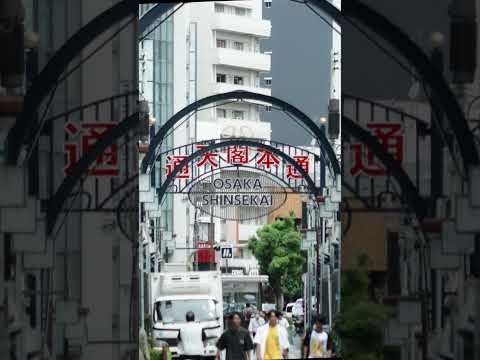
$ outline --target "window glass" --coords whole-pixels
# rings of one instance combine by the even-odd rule
[[[217,118],[226,118],[226,110],[224,109],[217,109]]]
[[[239,76],[234,76],[234,84],[238,85],[242,85],[244,84],[243,77]]]
[[[240,16],[245,16],[246,14],[246,9],[244,8],[236,7],[235,10],[235,15]]]
[[[235,119],[244,119],[244,112],[242,111],[237,110],[233,110],[232,113],[232,117]]]
[[[218,74],[217,73],[216,78],[217,83],[226,83],[226,75],[224,74]]]
[[[209,321],[213,320],[218,316],[216,309],[215,302],[210,299],[189,299],[185,300],[172,300],[157,302],[156,307],[157,314],[164,324],[175,323],[181,323],[186,322],[185,315],[188,311],[192,311],[195,316],[195,321]]]
[[[243,51],[244,49],[244,43],[236,41],[234,41],[233,46],[234,44],[234,49],[236,50]]]
[[[217,39],[216,44],[217,42],[217,48],[226,48],[226,40],[222,39]]]

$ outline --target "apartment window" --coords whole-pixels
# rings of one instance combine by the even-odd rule
[[[271,112],[272,110],[272,106],[268,105],[266,106],[265,107],[265,111],[267,112]]]
[[[271,86],[272,80],[272,78],[270,77],[266,77],[264,78],[265,82],[265,83],[267,86]]]
[[[226,12],[225,11],[225,6],[222,4],[215,4],[215,12],[222,13]]]
[[[272,4],[272,1],[270,0],[264,0],[265,7],[267,8],[271,8]]]
[[[244,49],[244,43],[236,41],[234,41],[233,46],[234,49],[239,51],[243,51]]]
[[[226,48],[226,40],[222,39],[218,39],[216,40],[217,46],[217,48]]]
[[[234,84],[237,85],[243,85],[244,83],[243,77],[241,76],[234,76]]]
[[[216,77],[216,82],[219,83],[226,83],[226,75],[224,74],[217,74]]]
[[[247,11],[246,10],[245,8],[237,7],[235,7],[235,15],[240,16],[246,16]]]
[[[244,118],[244,112],[242,111],[237,110],[233,110],[232,112],[232,116],[234,119],[238,119],[243,120]]]
[[[226,118],[226,110],[224,109],[218,109],[218,107],[216,111],[217,115],[217,118]]]

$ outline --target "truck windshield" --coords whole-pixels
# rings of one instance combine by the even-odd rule
[[[186,299],[184,300],[174,300],[160,301],[156,303],[156,309],[158,317],[164,324],[179,323],[186,322],[185,318],[188,311],[192,311],[195,315],[195,321],[208,321],[215,320],[218,316],[216,313],[216,305],[214,301],[210,299]]]

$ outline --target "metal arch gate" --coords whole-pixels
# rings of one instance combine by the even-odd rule
[[[227,159],[220,154],[216,154],[218,157],[218,166],[213,169],[206,169],[200,170],[199,167],[190,167],[192,170],[191,179],[177,179],[178,184],[172,185],[176,188],[172,191],[173,193],[182,192],[188,188],[201,177],[209,175],[213,172],[224,170],[230,170],[239,167],[259,170],[279,180],[280,182],[291,190],[300,193],[310,193],[306,189],[301,179],[285,176],[289,171],[285,168],[273,167],[270,169],[263,169],[249,165],[229,164]],[[314,184],[322,186],[325,176],[324,162],[321,156],[303,148],[271,140],[249,138],[249,140],[272,146],[281,151],[292,158],[296,156],[302,156],[308,158],[309,162],[308,169],[308,174],[311,178]],[[195,150],[215,143],[223,143],[227,140],[247,140],[244,138],[221,138],[219,139],[210,139],[180,146],[166,150],[156,155],[155,161],[160,163],[165,166],[164,162],[168,157],[172,157],[184,154],[193,154]],[[161,184],[164,178],[161,172],[159,179]],[[255,156],[251,160],[257,160]]]
[[[387,19],[357,0],[350,0],[343,5],[342,12],[326,0],[306,0],[325,12],[337,22],[342,23],[344,19],[353,20],[358,20],[393,46],[413,65],[419,74],[423,76],[432,90],[440,99],[439,103],[445,111],[453,129],[467,169],[469,165],[478,165],[480,161],[473,137],[469,131],[465,118],[457,101],[450,90],[445,80],[431,64],[430,60],[416,44],[404,33]],[[48,92],[52,89],[61,73],[65,70],[72,59],[93,39],[119,21],[137,12],[137,2],[132,0],[124,0],[106,11],[93,20],[78,32],[58,51],[33,83],[26,95],[24,110],[16,120],[15,124],[9,132],[7,137],[8,163],[12,165],[16,163],[26,136],[32,132],[32,116]],[[147,1],[143,0],[139,3],[156,3],[159,1]],[[193,0],[186,0],[185,4]],[[25,145],[31,146],[31,142]]]
[[[343,25],[348,21],[357,20],[395,48],[414,68],[432,90],[433,95],[437,96],[440,104],[444,111],[456,138],[467,175],[470,166],[480,165],[480,158],[473,136],[460,106],[454,95],[443,76],[438,69],[418,46],[410,39],[408,35],[382,15],[358,0],[349,0],[342,4],[341,11],[326,0],[304,0],[326,13],[337,22]]]
[[[114,127],[107,131],[99,141],[94,144],[86,154],[76,163],[55,193],[48,201],[46,213],[46,227],[47,235],[51,234],[55,226],[58,217],[62,210],[64,204],[69,197],[76,185],[79,183],[90,167],[100,155],[120,138],[126,135],[138,126],[140,114],[138,112],[129,116]]]
[[[59,214],[61,212],[63,205],[68,198],[81,177],[88,169],[99,155],[103,153],[108,147],[120,137],[137,126],[139,114],[135,113],[107,132],[103,138],[93,146],[89,152],[81,159],[50,200],[48,204],[47,213],[47,233],[50,234],[54,227]],[[402,193],[410,207],[420,220],[426,216],[426,205],[419,195],[417,190],[408,176],[399,165],[385,150],[381,144],[367,132],[357,125],[350,119],[343,117],[344,132],[353,136],[360,140],[367,145],[390,171],[401,187]],[[310,178],[309,188],[316,192],[315,185]],[[196,153],[198,156],[204,153],[208,147]],[[167,187],[162,187],[160,191],[164,193]],[[304,170],[300,167],[299,172],[304,175]],[[293,166],[299,167],[295,160]],[[258,143],[259,147],[265,146],[264,144]],[[276,153],[280,150],[272,148]],[[189,162],[186,162],[180,166],[184,166]],[[255,147],[258,144],[253,142]]]
[[[275,97],[246,91],[234,91],[226,93],[213,95],[196,101],[186,106],[175,114],[160,128],[151,141],[149,149],[142,162],[141,170],[144,174],[153,163],[155,158],[155,153],[169,131],[184,117],[204,106],[220,101],[229,100],[243,100],[243,99],[260,101],[278,106],[292,115],[302,122],[316,137],[322,150],[322,156],[327,155],[326,162],[332,169],[334,177],[340,174],[340,166],[334,151],[325,135],[312,119],[300,110],[287,102]]]
[[[167,177],[160,187],[157,193],[160,202],[162,201],[163,197],[167,192],[167,190],[178,174],[184,167],[188,166],[189,163],[208,152],[227,147],[228,146],[246,146],[265,149],[280,157],[290,165],[294,167],[306,182],[308,188],[310,192],[314,196],[317,201],[321,194],[321,188],[317,186],[310,176],[294,159],[275,147],[258,141],[242,139],[231,139],[212,144],[198,150],[192,154],[189,155],[176,166],[169,177]]]
[[[402,168],[376,139],[376,138],[356,124],[349,118],[345,116],[342,116],[342,129],[345,133],[354,137],[371,149],[375,155],[396,180],[401,190],[401,194],[404,199],[412,211],[420,221],[427,215],[427,204],[420,196],[417,189],[406,172]]]
[[[421,196],[429,197],[429,188],[425,181],[429,177],[430,167],[429,163],[419,154],[428,149],[428,141],[431,133],[430,124],[419,118],[384,104],[347,94],[342,94],[342,114],[350,119],[375,136],[388,152],[393,150],[392,154],[408,175]],[[365,155],[363,153],[360,144],[353,144],[347,136],[342,138],[343,149],[342,154],[342,184],[347,185],[355,198],[361,198],[369,207],[381,211],[381,201],[378,197],[383,194],[400,195],[391,182],[391,177],[388,171],[377,167],[375,163],[368,164],[368,148]],[[365,169],[357,164],[360,152],[365,156]],[[383,134],[389,134],[388,138]]]
[[[53,90],[62,73],[64,73],[73,59],[79,55],[93,40],[109,29],[115,24],[130,16],[135,16],[137,9],[137,2],[132,0],[124,0],[119,2],[96,17],[72,36],[53,56],[39,74],[35,78],[25,94],[23,110],[17,117],[14,125],[10,130],[7,137],[7,162],[12,165],[16,163],[21,151],[23,145],[31,146],[34,139],[34,130],[41,131],[41,128],[37,129],[34,120],[34,114],[47,95]]]

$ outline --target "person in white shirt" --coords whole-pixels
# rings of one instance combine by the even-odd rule
[[[256,311],[255,316],[251,317],[248,329],[252,337],[253,338],[254,338],[258,328],[261,326],[263,326],[265,324],[265,320],[260,316],[260,312]]]
[[[274,310],[270,310],[267,314],[268,323],[258,328],[254,340],[256,347],[256,360],[270,360],[287,359],[290,345],[289,343],[287,330],[278,324],[279,313]]]
[[[186,319],[187,323],[185,327],[181,329],[180,333],[180,337],[182,348],[182,354],[181,358],[188,359],[195,359],[200,357],[204,355],[203,333],[203,329],[200,324],[195,322],[195,314],[191,311],[186,312]]]
[[[284,314],[280,314],[279,323],[279,325],[284,327],[287,331],[289,327],[290,326],[288,320],[282,315]]]
[[[324,317],[318,316],[314,320],[314,324],[312,328],[306,332],[305,338],[303,342],[303,346],[304,358],[308,358],[312,359],[317,358],[330,358],[332,352],[328,348],[328,335],[325,331],[323,327],[325,323]]]

